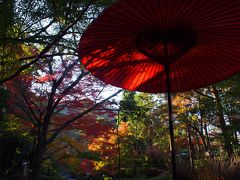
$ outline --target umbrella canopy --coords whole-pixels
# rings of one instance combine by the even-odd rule
[[[225,79],[235,74],[240,71],[240,0],[234,0],[146,0],[120,0],[108,8],[90,25],[81,38],[79,46],[79,55],[84,66],[95,76],[106,83],[129,90],[139,91],[152,93],[167,92],[166,73],[166,67],[169,67],[169,73],[171,92],[185,91],[202,87],[212,84]]]

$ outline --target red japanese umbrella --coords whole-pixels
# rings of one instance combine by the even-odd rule
[[[120,0],[105,10],[88,28],[82,36],[79,46],[79,55],[84,66],[95,76],[106,83],[119,87],[130,90],[154,93],[167,92],[169,105],[169,124],[171,139],[173,179],[176,179],[176,169],[174,143],[171,99],[170,92],[177,92],[195,89],[209,85],[220,81],[240,72],[240,0],[129,0]]]

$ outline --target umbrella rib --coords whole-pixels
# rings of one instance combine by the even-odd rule
[[[181,89],[181,86],[178,77],[177,79],[178,76],[177,75],[178,73],[176,69],[175,71],[176,66],[176,62],[174,65],[173,63],[170,67],[170,68],[172,71],[174,75],[174,78],[170,81],[173,82],[171,86],[174,92],[179,91],[177,90]],[[175,84],[174,82],[175,80]]]
[[[198,5],[202,2],[198,0],[194,1],[196,2],[192,1],[192,4],[188,5],[190,6],[188,11],[185,12],[187,13],[182,13],[182,16],[178,17],[181,19],[176,19],[179,21],[183,23],[190,24],[188,23],[193,21],[192,20],[191,18],[193,18],[197,15],[198,17],[200,13],[199,14],[199,10],[200,12],[202,11],[199,7],[197,10],[194,8],[192,7],[200,6]],[[207,3],[203,4],[206,6]],[[204,9],[207,9],[205,8],[201,7]]]
[[[131,14],[133,18],[134,16],[135,20],[134,18],[135,22],[140,22],[138,23],[143,24],[143,22],[147,23],[149,21],[145,18],[146,17],[141,15],[143,14],[139,14],[139,12],[135,10],[135,4],[131,4],[131,1],[126,2],[128,3],[128,7],[131,9],[124,9],[123,7],[122,11],[123,9],[126,13],[127,11],[127,14]],[[127,20],[129,18],[128,16]]]
[[[119,6],[117,7],[113,7],[119,9],[116,11],[112,11],[113,14],[118,15],[120,16],[116,16],[120,19],[122,19],[121,22],[124,22],[122,21],[126,22],[130,21],[130,25],[131,23],[135,23],[137,26],[137,24],[141,24],[142,22],[135,14],[130,11],[123,8]],[[105,15],[107,16],[111,16],[112,15],[110,12],[109,15]],[[132,15],[130,16],[129,17],[129,12]],[[113,19],[115,19],[117,18],[114,16],[112,16],[116,18]]]
[[[182,60],[179,64],[181,64],[182,69],[187,69],[187,73],[188,75],[185,77],[190,77],[188,76],[192,77],[193,76],[189,74],[195,73],[196,73],[196,71],[200,72],[198,70],[198,68],[194,68],[194,70],[192,70],[192,68],[189,69],[188,66],[189,59],[197,59],[190,53],[188,53]],[[198,79],[194,80],[191,77],[191,81],[190,81],[186,82],[189,84],[185,87],[194,87],[193,85],[191,85],[191,82],[197,83],[196,82],[196,81],[199,83],[195,86],[195,87],[200,87],[199,86],[198,84],[202,84],[202,81],[200,80],[198,75],[196,75],[194,76]],[[205,73],[198,73],[199,74],[204,74],[205,77]],[[193,63],[191,63],[191,65],[192,67]],[[185,89],[187,88],[183,88]]]
[[[212,68],[210,71],[210,65],[209,67],[207,63],[203,63],[208,61],[207,60],[206,58],[202,58],[202,59],[198,61],[198,64],[202,64],[202,68],[204,65],[207,70],[208,68],[208,74],[211,74],[212,77],[217,77],[215,78],[219,79],[218,73],[213,73],[213,72]],[[223,70],[217,65],[216,64],[216,63],[213,64],[216,65],[211,68],[216,67],[214,69],[218,68],[222,73]],[[211,84],[211,80],[210,83],[208,84]],[[206,74],[204,73],[203,73],[201,74]],[[209,79],[208,77],[207,80]],[[200,65],[199,67],[201,67]]]
[[[230,14],[231,13],[222,10],[222,7],[224,7],[225,8],[229,3],[226,4],[226,1],[225,3],[225,5],[223,1],[223,4],[218,3],[214,4],[215,5],[210,8],[215,9],[215,11],[210,10],[212,9],[207,9],[209,13],[205,12],[204,10],[200,12],[202,13],[197,15],[199,16],[194,17],[197,19],[192,19],[192,21],[199,22],[196,25],[196,26],[200,24],[200,26],[203,20],[204,24],[201,26],[205,27],[208,23],[209,22],[205,20],[208,19],[212,20],[210,22],[210,23],[217,22],[219,22],[214,18],[220,17],[224,17],[226,20],[227,18],[223,16],[225,16]],[[211,16],[211,14],[216,15],[214,14],[218,14],[218,16],[214,17],[215,16]],[[221,4],[222,6],[220,6]],[[221,7],[218,7],[219,6]],[[233,7],[234,9],[234,6]],[[238,13],[239,15],[239,12]]]
[[[221,4],[219,2],[218,0],[218,3],[212,2],[212,4],[210,5],[207,3],[203,4],[206,6],[204,7],[205,6],[201,6],[201,8],[198,8],[198,10],[194,12],[195,17],[194,15],[193,17],[192,15],[193,19],[188,19],[192,22],[202,22],[199,20],[205,20],[205,18],[209,18],[210,15],[209,14],[213,13],[212,9],[217,9],[214,7],[216,7]],[[210,8],[205,8],[208,6]],[[222,12],[221,9],[220,11]],[[188,17],[190,17],[189,15]]]
[[[139,72],[140,68],[141,70],[141,65],[138,66],[138,67],[134,69],[130,76],[129,75],[128,79],[122,79],[121,82],[124,82],[120,84],[124,84],[126,88],[130,87],[131,83],[132,85],[134,80],[132,79],[136,78],[136,72]],[[129,89],[135,90],[135,87],[136,81],[135,84],[130,88]]]
[[[154,71],[155,73],[153,77],[152,78],[152,83],[153,87],[156,87],[156,92],[160,91],[161,87],[161,82],[163,82],[163,80],[161,80],[161,75],[159,78],[159,82],[160,80],[159,84],[157,80],[154,80],[155,76],[158,80],[159,72],[160,68],[162,72],[163,70],[163,66],[159,64],[155,64],[157,65],[154,65],[155,69]]]
[[[136,79],[134,84],[133,82],[134,86],[133,84],[134,89],[136,89],[136,87],[140,86],[138,84],[142,85],[141,84],[143,83],[143,80],[146,75],[145,73],[144,75],[141,73],[138,74],[138,72],[136,77],[135,75],[135,79]],[[138,71],[141,71],[142,68],[145,68],[145,65],[148,63],[142,63]]]
[[[151,64],[151,66],[148,62],[147,66],[148,64],[148,68],[146,69],[146,73],[145,73],[143,78],[142,79],[142,83],[136,87],[138,88],[140,86],[139,90],[142,91],[144,91],[144,87],[143,90],[141,90],[144,84],[144,86],[146,86],[145,83],[148,82],[149,82],[150,86],[152,82],[153,81],[151,81],[153,76],[154,75],[152,75],[154,71],[153,72],[154,65]],[[149,81],[150,79],[150,83]]]
[[[192,68],[187,65],[186,66],[185,64],[184,69],[188,70],[186,71],[188,75],[187,77],[189,77],[185,79],[187,79],[187,83],[186,87],[197,87],[198,86],[197,81],[198,81],[200,80],[193,79],[192,73],[195,71],[196,73],[196,69],[194,70],[192,69],[194,68]],[[186,89],[185,87],[184,89]]]
[[[99,74],[101,74],[107,71],[109,71],[109,67],[111,70],[113,67],[117,67],[119,63],[118,61],[110,61],[107,63],[113,63],[112,66],[109,66],[105,68],[101,68],[103,69],[99,71]],[[118,57],[122,54],[121,50],[120,50],[116,51],[117,52],[113,55],[116,57]],[[109,59],[114,59],[112,57]],[[127,63],[127,60],[125,60],[122,62],[126,61]],[[99,59],[101,59],[100,57]],[[120,63],[122,63],[121,61]],[[115,63],[117,64],[114,64]]]
[[[216,49],[217,46],[213,46],[213,48],[212,46],[210,51],[209,48],[206,48],[201,51],[204,51],[204,53],[208,52],[210,55],[209,56],[213,56],[213,55],[211,55],[214,52],[214,56],[215,57],[219,57],[218,61],[222,62],[224,63],[224,61],[222,57],[223,56],[226,57],[228,57],[228,59],[237,59],[232,62],[235,62],[237,60],[239,63],[240,59],[240,58],[239,58],[230,52],[232,52],[232,51],[225,48],[224,52],[221,47],[218,48],[220,48],[217,52]],[[229,66],[229,63],[225,63],[226,64],[224,65]],[[217,64],[213,62],[214,64],[214,65],[218,66]],[[232,58],[232,56],[234,57],[236,58]],[[200,52],[199,49],[198,51]],[[223,53],[226,52],[228,53]],[[219,54],[222,54],[222,56],[221,55]]]

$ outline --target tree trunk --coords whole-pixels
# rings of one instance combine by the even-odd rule
[[[234,142],[235,146],[238,146],[239,145],[237,131],[235,130],[233,130],[234,138]]]
[[[193,152],[194,154],[193,146],[191,140],[191,131],[189,125],[187,125],[187,129],[188,143],[189,156],[189,160],[192,168],[194,169]]]
[[[207,143],[207,146],[210,156],[212,155],[212,150],[209,136],[207,128],[207,125],[205,121],[204,124],[204,129]]]
[[[202,135],[200,135],[202,139],[204,147],[205,155],[206,156],[211,154],[211,147],[209,138],[208,134],[207,127],[206,123],[204,119],[205,115],[205,111],[204,110],[201,106],[202,100],[200,95],[199,98],[199,104],[200,120],[200,130]]]
[[[32,173],[30,177],[32,177],[29,179],[34,180],[38,180],[40,179],[41,167],[42,162],[43,158],[43,156],[45,148],[45,141],[44,137],[40,137],[38,142],[34,157],[32,164]]]
[[[39,126],[38,131],[38,139],[35,152],[33,158],[31,166],[32,166],[32,172],[30,176],[30,180],[38,180],[40,179],[41,171],[41,166],[43,159],[44,152],[47,144],[47,134],[49,122],[50,120],[45,117],[46,118],[42,126]]]
[[[191,127],[195,132],[196,130],[195,139],[197,139],[198,143],[198,148],[200,149],[199,139],[199,135],[203,143],[204,149],[205,152],[209,150],[208,149],[204,134],[196,127],[188,123],[186,124]]]
[[[217,110],[217,114],[219,119],[220,129],[221,127],[224,143],[224,145],[229,157],[231,157],[233,154],[233,148],[231,144],[231,136],[227,128],[226,123],[224,119],[223,108],[221,104],[221,100],[219,96],[219,93],[216,87],[212,87],[214,96],[215,96]]]
[[[203,131],[204,127],[202,126],[204,126],[203,121],[203,114],[204,116],[203,110],[200,106],[199,104],[200,119],[200,130],[203,135]],[[201,102],[200,100],[199,102]]]
[[[121,150],[120,143],[119,130],[120,120],[119,111],[118,109],[118,113],[117,126],[117,130],[116,128],[117,132],[116,131],[117,135],[117,142],[118,156],[118,178],[121,179]]]
[[[134,145],[135,153],[136,151],[136,156],[134,158],[134,164],[133,168],[132,179],[134,179],[134,178],[137,173],[139,160],[139,158],[140,154],[139,149],[140,151],[138,141],[136,141]]]

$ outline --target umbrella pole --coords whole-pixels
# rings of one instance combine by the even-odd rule
[[[167,96],[168,100],[168,106],[169,120],[169,124],[170,138],[171,158],[172,166],[172,170],[173,180],[176,180],[176,161],[175,148],[174,137],[173,120],[172,106],[171,91],[170,92],[171,87],[171,83],[169,75],[170,69],[169,70],[169,65],[165,65],[166,79]]]

